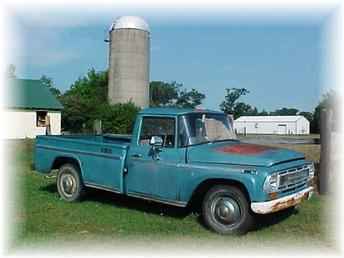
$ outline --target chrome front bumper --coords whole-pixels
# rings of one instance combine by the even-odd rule
[[[266,214],[276,212],[280,210],[285,209],[289,207],[294,206],[300,203],[304,200],[306,200],[310,199],[313,193],[313,187],[309,187],[297,193],[296,193],[277,199],[265,202],[252,202],[251,204],[251,208],[253,212],[260,214]]]

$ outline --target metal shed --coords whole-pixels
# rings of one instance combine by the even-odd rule
[[[238,118],[234,121],[234,128],[238,134],[268,134],[291,135],[306,135],[310,133],[310,124],[308,120],[303,116],[296,115],[294,116],[242,116]]]

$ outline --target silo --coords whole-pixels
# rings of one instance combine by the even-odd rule
[[[111,25],[109,33],[109,74],[108,99],[110,104],[123,103],[131,101],[140,107],[145,107],[149,106],[149,72],[150,50],[150,37],[149,26],[142,18],[134,16],[123,16],[119,18]]]

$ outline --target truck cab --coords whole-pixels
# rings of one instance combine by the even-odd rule
[[[48,174],[51,170],[58,169],[57,184],[60,195],[65,201],[75,201],[80,199],[89,186],[126,195],[182,207],[199,204],[204,221],[209,228],[222,234],[247,232],[254,222],[254,213],[265,214],[295,206],[305,199],[309,199],[313,191],[312,183],[314,175],[314,167],[312,162],[306,161],[302,153],[284,149],[240,142],[235,135],[230,117],[218,111],[168,108],[148,108],[139,112],[131,136],[115,135],[81,136],[42,136],[37,138],[36,147],[36,171]]]

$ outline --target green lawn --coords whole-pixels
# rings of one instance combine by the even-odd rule
[[[32,158],[32,141],[7,143],[7,148],[17,166],[9,172],[14,173],[13,182],[18,193],[18,199],[11,202],[16,208],[15,216],[11,217],[13,226],[12,235],[12,249],[28,245],[43,245],[47,242],[51,243],[57,240],[66,241],[102,240],[102,242],[121,241],[168,241],[172,240],[185,242],[186,240],[191,241],[195,245],[203,246],[214,241],[238,248],[242,246],[247,248],[264,244],[268,245],[295,246],[333,246],[332,242],[328,238],[326,232],[328,223],[323,219],[322,212],[326,198],[316,196],[309,201],[304,203],[296,213],[281,212],[277,214],[257,217],[258,225],[256,229],[241,237],[231,236],[221,236],[207,230],[200,222],[200,218],[186,209],[172,207],[132,198],[121,196],[106,192],[93,190],[86,196],[85,200],[79,203],[66,203],[60,199],[56,190],[55,179],[42,176],[31,170]]]

